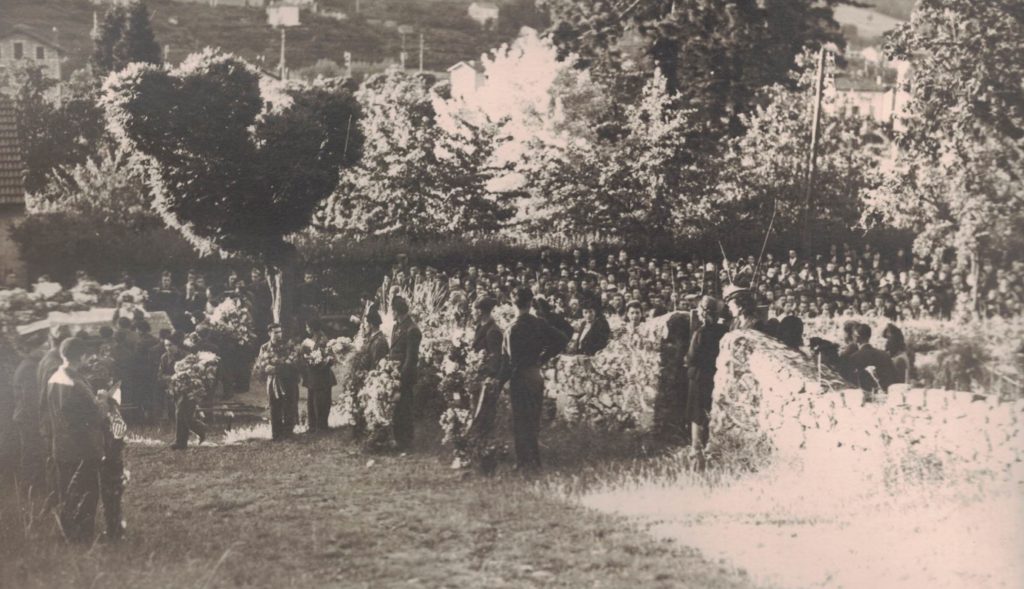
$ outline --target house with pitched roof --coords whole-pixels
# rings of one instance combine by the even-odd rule
[[[22,65],[29,64],[40,65],[44,75],[59,82],[61,78],[61,64],[64,50],[56,43],[55,34],[47,35],[25,25],[16,25],[8,30],[0,31],[0,72],[9,71]]]

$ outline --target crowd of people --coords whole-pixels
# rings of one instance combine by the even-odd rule
[[[769,251],[759,263],[756,256],[723,261],[721,256],[711,260],[695,256],[686,261],[607,251],[596,244],[561,255],[551,250],[541,251],[539,259],[489,267],[469,266],[463,270],[447,272],[399,263],[398,272],[411,279],[427,278],[448,281],[452,298],[470,301],[479,296],[496,296],[501,303],[510,302],[515,288],[524,285],[549,303],[553,310],[572,320],[580,320],[587,305],[599,304],[603,313],[625,317],[631,304],[639,305],[642,316],[649,317],[675,310],[691,311],[702,294],[719,295],[723,287],[730,284],[749,286],[771,317],[799,316],[805,319],[821,316],[879,316],[894,321],[929,317],[949,319],[957,310],[970,307],[976,284],[978,313],[987,317],[1019,315],[1024,307],[1024,261],[1010,261],[1000,267],[988,260],[974,273],[942,257],[918,258],[904,249],[886,254],[868,244],[857,250],[844,244],[831,246],[829,253],[805,259],[794,250],[778,256]]]
[[[913,357],[896,325],[886,326],[884,351],[871,347],[871,327],[851,320],[845,324],[846,341],[840,345],[814,338],[804,348],[802,317],[864,315],[898,319],[924,316],[949,317],[973,285],[981,294],[984,313],[999,315],[1019,313],[1022,271],[1017,262],[999,270],[989,264],[970,277],[942,262],[917,262],[902,252],[888,258],[868,247],[858,253],[839,245],[827,255],[804,261],[792,250],[781,260],[768,253],[760,265],[755,258],[719,264],[695,258],[684,262],[579,248],[561,256],[545,249],[536,261],[449,273],[409,265],[402,256],[391,272],[395,283],[408,285],[427,279],[446,284],[447,306],[475,326],[474,349],[484,355],[483,385],[470,392],[473,418],[468,434],[485,448],[494,429],[495,400],[507,383],[510,396],[517,465],[525,471],[540,467],[539,430],[544,384],[541,366],[561,353],[593,355],[605,348],[613,337],[609,317],[616,317],[628,337],[648,318],[671,314],[661,346],[661,379],[655,406],[655,435],[691,446],[699,461],[707,438],[719,342],[729,329],[754,329],[776,338],[797,351],[807,349],[865,390],[880,390],[913,377]],[[199,272],[190,272],[181,290],[167,272],[145,298],[145,312],[118,309],[113,322],[94,333],[72,334],[65,325],[52,328],[45,343],[27,337],[17,340],[22,361],[14,372],[10,421],[17,432],[17,465],[7,465],[21,484],[58,512],[64,535],[70,540],[90,540],[98,502],[103,501],[107,537],[118,538],[124,532],[119,502],[125,477],[122,456],[126,427],[113,391],[144,420],[175,419],[174,450],[184,449],[193,433],[201,444],[207,433],[197,408],[206,400],[171,387],[177,364],[188,354],[209,353],[217,358],[216,394],[228,397],[249,388],[251,373],[265,380],[273,439],[289,438],[299,420],[299,386],[307,387],[307,421],[310,431],[327,430],[335,379],[325,326],[318,321],[322,290],[308,271],[297,291],[296,314],[305,330],[289,337],[272,321],[270,296],[260,269],[253,269],[248,281],[234,271],[222,285],[210,284]],[[402,451],[413,447],[415,386],[422,334],[406,299],[389,292],[388,303],[396,321],[389,338],[381,332],[382,318],[376,305],[367,305],[357,319],[364,334],[355,369],[367,373],[387,357],[398,369],[399,381],[390,439]],[[210,326],[209,315],[228,297],[249,312],[257,339],[248,346],[224,339]],[[491,312],[502,303],[514,305],[519,314],[505,331],[498,327]],[[146,313],[165,312],[171,325],[154,334]]]

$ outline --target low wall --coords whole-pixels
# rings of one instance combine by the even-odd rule
[[[930,389],[911,389],[902,384],[891,387],[889,394],[868,401],[860,389],[851,389],[833,371],[818,368],[812,360],[757,332],[741,331],[727,334],[722,340],[711,420],[712,446],[722,452],[743,450],[768,456],[789,456],[807,460],[830,461],[853,452],[890,465],[903,465],[913,461],[927,461],[932,468],[1024,474],[1024,400],[1008,402],[969,393]]]

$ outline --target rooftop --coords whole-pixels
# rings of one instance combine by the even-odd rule
[[[0,205],[24,203],[24,168],[21,144],[18,133],[17,116],[13,101],[6,96],[0,95]]]

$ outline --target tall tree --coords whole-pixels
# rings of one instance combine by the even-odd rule
[[[953,248],[961,260],[977,267],[979,258],[1001,255],[1019,256],[1024,249],[1024,122],[1024,64],[1019,55],[1024,43],[1024,5],[1015,0],[919,0],[910,20],[888,37],[890,56],[908,61],[913,75],[909,82],[911,95],[903,133],[898,138],[899,152],[883,187],[869,195],[866,220],[887,222],[919,233],[914,246],[922,254]]]
[[[109,126],[123,148],[145,155],[155,206],[167,224],[179,230],[200,252],[241,253],[261,261],[266,267],[275,320],[290,325],[290,299],[297,253],[286,237],[308,226],[315,209],[337,186],[340,169],[358,162],[362,141],[358,125],[359,107],[349,88],[333,82],[285,86],[277,91],[261,82],[258,70],[238,58],[208,49],[185,60],[179,67],[169,70],[149,64],[133,64],[106,81],[104,100]]]
[[[697,156],[686,139],[694,133],[693,112],[679,109],[676,99],[668,94],[664,77],[657,73],[645,85],[638,102],[625,108],[622,132],[614,137],[598,137],[591,140],[570,136],[553,141],[537,141],[521,168],[536,206],[535,229],[540,232],[556,231],[575,234],[601,234],[635,238],[642,235],[651,240],[667,239],[697,217],[703,204],[699,171],[696,166]],[[581,91],[590,94],[584,83]]]
[[[103,112],[95,102],[95,87],[84,71],[75,72],[65,86],[61,97],[56,94],[57,82],[43,74],[40,66],[31,65],[2,73],[8,79],[4,84],[15,88],[14,104],[18,113],[20,139],[25,148],[26,179],[24,188],[31,193],[44,190],[54,174],[68,180],[65,167],[83,163],[95,152],[104,134]]]
[[[832,8],[840,0],[733,0],[714,3],[706,0],[642,0],[615,2],[604,0],[546,0],[545,4],[553,19],[550,34],[564,56],[577,55],[577,67],[588,68],[618,98],[613,104],[633,104],[655,67],[662,71],[669,94],[679,95],[681,108],[693,109],[706,127],[704,136],[712,139],[722,133],[737,135],[742,131],[741,115],[752,109],[759,89],[778,83],[787,83],[796,56],[806,47],[828,42],[843,44],[840,30],[832,15]],[[613,106],[612,118],[623,113]]]
[[[94,47],[91,63],[97,76],[102,78],[111,72],[119,71],[129,64],[135,62],[141,62],[159,65],[162,61],[161,49],[155,38],[150,21],[150,15],[146,4],[142,2],[134,2],[126,6],[120,5],[112,6],[106,13],[93,35]]]
[[[727,148],[717,167],[716,194],[718,222],[729,221],[728,226],[733,230],[746,228],[754,232],[765,230],[773,214],[777,213],[774,229],[780,234],[801,232],[807,186],[807,158],[811,134],[811,105],[813,101],[813,62],[809,55],[801,60],[805,67],[792,85],[775,85],[763,91],[762,105],[742,117],[744,135],[728,140]],[[811,189],[812,221],[817,235],[849,230],[859,222],[863,198],[880,184],[879,163],[884,154],[884,132],[862,117],[827,110],[822,115],[816,174]]]

